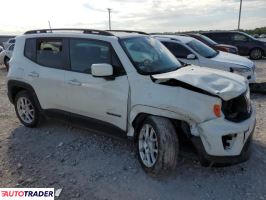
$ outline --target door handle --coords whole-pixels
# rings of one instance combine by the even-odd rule
[[[37,77],[35,78],[39,77],[39,73],[35,72],[37,71],[33,71],[29,73],[28,76],[33,77]]]
[[[79,80],[74,79],[73,80],[69,80],[68,83],[68,84],[76,86],[81,86],[81,82],[77,81]]]

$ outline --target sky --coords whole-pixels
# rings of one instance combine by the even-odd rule
[[[239,5],[239,0],[2,0],[1,5],[0,34],[21,34],[27,30],[36,29],[49,28],[48,21],[50,21],[52,28],[77,28],[108,29],[108,15],[107,8],[112,8],[111,19],[112,29],[121,29],[136,30],[150,32],[168,32],[200,30],[217,30],[221,29],[228,30],[232,30],[237,28]],[[266,0],[243,0],[242,9],[241,28],[246,29],[252,29],[258,27],[266,26]]]

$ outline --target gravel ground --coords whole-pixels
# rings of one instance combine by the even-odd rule
[[[23,127],[16,118],[13,106],[9,102],[6,94],[5,79],[6,73],[4,68],[0,66],[0,187],[52,187],[56,189],[62,189],[59,199],[67,200],[74,199],[86,200],[91,199],[101,200],[122,199],[155,200],[160,199],[164,200],[181,199],[226,199],[230,200],[255,199],[261,200],[266,199],[266,169],[266,95],[258,94],[253,94],[252,98],[257,107],[257,125],[254,136],[252,157],[248,162],[229,167],[219,168],[205,168],[199,165],[196,155],[191,150],[181,151],[180,164],[172,176],[162,180],[157,180],[146,175],[142,170],[137,160],[132,142],[125,140],[74,127],[69,123],[49,120],[42,124],[39,128],[31,129]],[[257,62],[257,74],[260,82],[264,82],[266,78],[266,60]]]
[[[264,60],[259,60],[255,62],[256,64],[256,71],[257,79],[256,81],[260,83],[265,82],[266,82],[266,59],[262,59]]]

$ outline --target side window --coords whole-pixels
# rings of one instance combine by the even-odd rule
[[[167,42],[163,42],[164,45],[171,51],[174,56],[175,54],[175,57],[180,58],[187,58],[188,55],[192,53],[192,52],[182,45],[181,45],[177,43]]]
[[[121,74],[121,67],[123,72],[123,68],[117,56],[113,51],[109,43],[105,42],[89,40],[85,39],[70,39],[70,53],[71,69],[74,71],[84,73],[91,74],[91,65],[94,64],[101,63],[105,63],[113,65],[114,69],[114,74],[118,75]]]
[[[248,39],[245,35],[239,34],[234,34],[232,38],[234,42],[235,41],[247,41]]]
[[[64,58],[62,50],[63,48],[63,43],[62,39],[58,39],[50,38],[49,39],[45,38],[43,39],[37,39],[37,63],[44,66],[56,68],[63,68],[64,64]]]
[[[14,50],[14,46],[16,45],[13,44],[11,45],[10,45],[8,49],[9,51],[13,51]]]
[[[210,35],[206,35],[215,41],[218,42],[225,42],[230,40],[230,35],[227,33],[214,33]]]
[[[36,62],[36,39],[26,39],[24,53],[25,56],[31,60],[35,62]]]

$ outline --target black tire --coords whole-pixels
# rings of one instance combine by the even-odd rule
[[[9,60],[11,60],[7,57],[5,57],[4,60],[4,64],[6,67],[7,71],[9,71]]]
[[[15,108],[16,114],[20,121],[24,126],[32,128],[37,126],[40,120],[40,112],[35,103],[34,100],[30,94],[30,93],[25,90],[18,92],[15,98],[14,104]],[[22,119],[22,117],[20,115],[18,110],[20,109],[18,103],[19,100],[21,100],[21,98],[27,99],[30,103],[31,104],[30,109],[33,110],[34,115],[33,113],[32,121],[28,122]]]
[[[258,60],[262,58],[263,56],[263,51],[262,50],[258,48],[255,48],[251,50],[250,53],[250,59],[254,60]]]
[[[145,172],[154,177],[159,178],[168,175],[175,170],[178,162],[179,146],[178,138],[174,126],[170,120],[162,117],[154,116],[148,116],[138,130],[137,139],[137,153],[139,161]],[[155,163],[149,167],[146,165],[141,157],[141,153],[140,146],[139,142],[141,137],[141,130],[147,125],[152,127],[157,137],[158,145],[158,152]],[[140,140],[143,141],[145,140]]]
[[[199,159],[201,166],[205,167],[209,167],[213,165],[213,163],[208,160],[201,155],[199,155]]]

